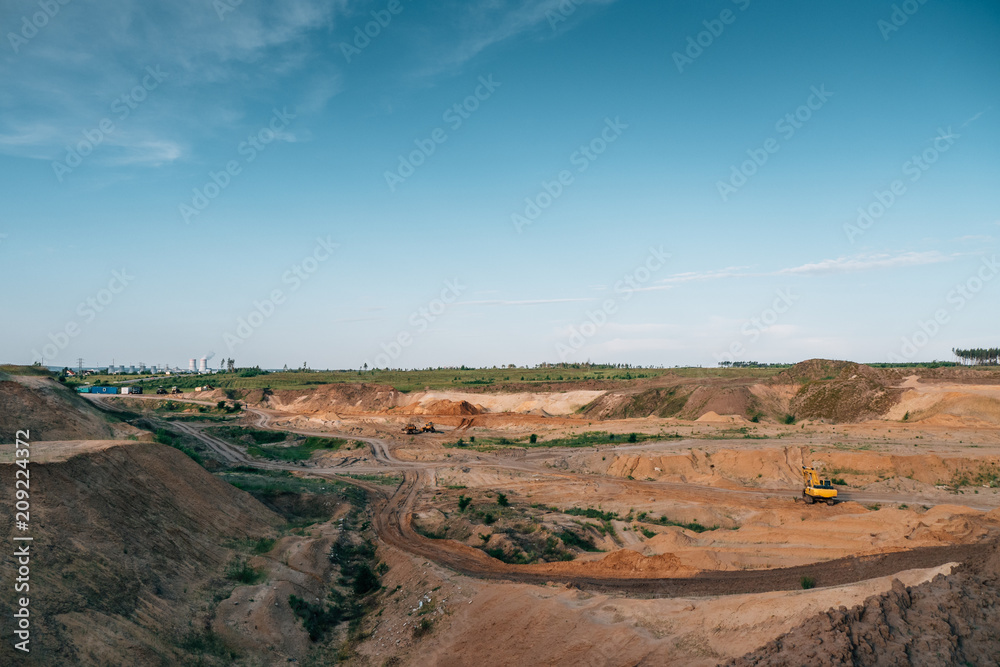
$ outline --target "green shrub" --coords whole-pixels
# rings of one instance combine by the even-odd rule
[[[509,507],[509,502],[508,497],[503,493],[497,493],[497,504],[503,507]]]
[[[227,567],[225,574],[226,578],[236,582],[248,585],[253,585],[258,583],[265,578],[265,574],[255,569],[245,559],[235,558]]]
[[[289,604],[292,610],[302,621],[304,629],[308,632],[311,641],[316,642],[320,640],[328,630],[337,625],[343,617],[341,610],[335,606],[326,608],[321,604],[311,603],[294,595],[289,596]]]
[[[592,552],[600,551],[591,539],[585,536],[580,535],[573,531],[565,529],[556,535],[566,546],[579,548],[585,551]]]
[[[811,589],[815,587],[815,581],[812,577],[808,576],[803,576],[800,580],[801,588],[806,590]]]

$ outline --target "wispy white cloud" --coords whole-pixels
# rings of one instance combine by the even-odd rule
[[[974,122],[984,115],[991,107],[987,107],[987,108],[977,113],[962,123],[959,127],[965,127]]]
[[[590,298],[551,298],[549,299],[507,300],[478,300],[458,301],[455,305],[509,306],[540,305],[571,302],[591,302],[596,299]]]
[[[552,35],[564,30],[570,22],[564,19],[572,17],[582,6],[610,4],[617,0],[474,0],[476,1],[453,5],[454,25],[448,29],[456,29],[461,38],[444,42],[447,46],[436,51],[433,62],[426,63],[419,75],[430,75],[445,70],[457,68],[492,46],[524,33],[534,31]]]
[[[936,251],[910,252],[893,255],[887,254],[879,254],[848,256],[782,269],[771,275],[818,275],[838,273],[851,273],[872,270],[919,266],[949,261],[953,258]]]
[[[845,256],[770,271],[758,272],[748,271],[748,267],[728,267],[724,269],[674,274],[657,282],[663,285],[734,278],[779,276],[794,275],[819,275],[843,273],[852,273],[871,270],[912,267],[951,261],[955,255],[946,255],[938,251],[908,252],[893,254],[886,253]]]
[[[0,55],[0,78],[5,82],[0,95],[0,153],[35,159],[61,159],[67,145],[74,145],[106,119],[115,122],[114,132],[93,152],[95,163],[159,165],[182,156],[186,148],[242,122],[260,123],[257,109],[274,103],[306,113],[320,110],[341,88],[338,64],[315,56],[326,46],[311,37],[331,28],[349,0],[288,0],[279,4],[258,0],[245,0],[220,19],[213,3],[202,0],[177,0],[152,5],[140,0],[107,0],[99,5],[74,3],[62,6],[59,14],[16,54]],[[122,116],[120,100],[142,82],[148,66],[164,71],[167,77]],[[279,139],[290,142],[304,140],[303,129],[287,130]]]
[[[721,279],[744,275],[743,271],[749,267],[732,266],[723,269],[695,272],[686,272],[674,274],[660,281],[661,283],[668,284]]]

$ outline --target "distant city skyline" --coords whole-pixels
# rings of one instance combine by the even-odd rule
[[[6,187],[0,219],[0,266],[8,287],[0,306],[3,361],[75,367],[77,359],[171,359],[183,369],[196,349],[268,369],[307,362],[314,368],[481,366],[589,361],[664,366],[713,366],[722,361],[794,362],[818,356],[864,362],[952,360],[951,348],[996,347],[1000,282],[1000,5],[964,0],[946,3],[846,2],[828,5],[740,0],[671,3],[615,0],[502,0],[432,3],[298,0],[285,4],[76,0],[38,19],[38,0],[12,0],[1,11],[0,175]]]

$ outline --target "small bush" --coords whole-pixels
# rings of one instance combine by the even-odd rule
[[[326,608],[321,604],[314,604],[294,595],[290,595],[289,604],[292,610],[302,621],[304,629],[308,632],[311,641],[316,642],[320,640],[328,630],[339,623],[343,615],[340,610],[333,606]]]
[[[800,580],[801,587],[806,590],[811,589],[815,587],[815,580],[811,577],[807,576],[803,576]]]
[[[413,628],[413,637],[418,638],[430,633],[433,628],[433,620],[427,617],[423,617]]]
[[[471,502],[471,498],[463,495],[459,495],[458,504],[459,510],[464,512],[469,506]]]
[[[783,420],[783,423],[787,425],[791,425],[795,423],[796,419],[794,415],[790,414],[786,414]]]
[[[226,578],[236,582],[249,585],[253,585],[258,583],[264,579],[264,573],[254,568],[245,560],[237,558],[232,561],[227,567],[225,574]]]
[[[353,585],[353,590],[356,596],[363,596],[379,588],[380,584],[377,575],[367,563],[361,563],[356,569]]]
[[[497,498],[497,504],[502,507],[509,507],[509,502],[508,497],[503,493],[498,493]]]
[[[538,438],[537,434],[531,434],[529,438],[530,445],[531,444],[536,444],[537,442],[537,438]]]

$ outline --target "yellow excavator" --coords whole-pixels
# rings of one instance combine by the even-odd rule
[[[422,432],[436,433],[438,432],[435,428],[433,422],[427,422],[422,428]]]
[[[421,432],[414,424],[410,423],[404,427],[403,432],[408,435],[412,435],[417,434]]]
[[[805,502],[812,504],[818,502],[825,502],[829,505],[835,505],[837,501],[837,490],[831,483],[829,479],[821,479],[814,467],[808,466],[802,466],[802,472],[804,484],[803,495]]]

